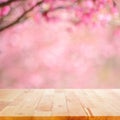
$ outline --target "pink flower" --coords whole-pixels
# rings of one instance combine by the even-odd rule
[[[93,8],[94,6],[93,1],[89,0],[87,0],[85,3],[85,5],[89,8]]]
[[[2,16],[6,16],[10,11],[10,6],[5,6],[5,7],[1,9],[1,14]]]

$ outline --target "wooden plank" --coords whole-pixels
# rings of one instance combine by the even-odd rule
[[[44,93],[41,99],[37,105],[35,109],[35,114],[33,115],[38,116],[51,116],[52,112],[53,101],[54,91],[55,90],[50,89],[52,90],[44,90]]]
[[[95,110],[98,109],[99,106],[100,114],[98,115],[107,116],[116,116],[120,114],[120,103],[117,97],[117,100],[112,92],[112,90],[107,90],[95,91],[95,90],[93,91],[97,94],[95,95],[98,96],[97,99],[95,96],[94,100],[95,98],[94,104],[96,105],[96,109],[93,111],[97,111]],[[101,100],[100,102],[99,100],[100,98]],[[102,104],[104,105],[101,105]],[[98,98],[99,97],[99,99]]]
[[[31,90],[30,92],[26,93],[26,95],[21,103],[16,106],[15,105],[16,109],[15,113],[18,117],[18,114],[20,116],[24,116],[22,115],[27,116],[33,116],[34,114],[34,113],[36,106],[41,98],[43,93],[43,91],[42,90],[38,91],[40,90]]]
[[[52,115],[53,116],[68,116],[68,113],[66,101],[65,94],[63,90],[55,90],[54,98],[53,102]]]
[[[79,99],[78,98],[74,92],[75,91],[70,90],[72,91],[68,90],[66,90],[65,94],[66,96],[67,105],[70,117],[71,116],[87,116],[87,115],[80,103]]]
[[[15,89],[11,90],[7,89],[1,89],[0,92],[0,101],[13,101],[16,97],[22,93],[23,93],[24,90],[19,90]]]
[[[91,108],[94,108],[95,107],[92,101],[90,100],[85,91],[87,90],[78,90],[76,91],[75,89],[75,94],[76,94],[81,104],[81,105],[83,108],[85,112],[88,116],[93,116],[93,114],[91,110]]]
[[[104,116],[106,116],[104,115],[108,116],[112,115],[112,113],[110,109],[107,108],[109,108],[109,104],[106,104],[108,103],[104,100],[106,99],[100,99],[100,96],[99,98],[95,95],[94,90],[86,90],[87,97],[88,97],[91,102],[92,100],[92,102],[94,106],[93,108],[89,108],[91,111],[94,117],[95,116],[101,116],[99,115]],[[108,97],[107,100],[108,101],[109,101]]]
[[[6,107],[5,109],[0,112],[0,115],[9,116],[27,116],[31,115],[30,116],[34,115],[34,110],[35,112],[34,108],[35,110],[36,105],[40,98],[38,97],[41,97],[43,91],[42,90],[38,91],[40,90],[32,90],[26,91],[26,89],[21,96],[18,96],[17,100],[16,98],[14,102],[16,103],[14,105],[13,102]]]
[[[6,89],[6,90],[2,89],[1,91],[0,89],[0,120],[47,120],[97,120],[120,120],[120,90],[118,89],[110,89],[106,90],[102,89],[103,90],[89,89],[39,89],[35,89],[11,90]]]

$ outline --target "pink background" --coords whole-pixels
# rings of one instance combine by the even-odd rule
[[[25,22],[0,33],[0,88],[119,88],[120,86],[120,29],[111,25],[104,25],[102,26],[98,25],[94,26],[90,25],[87,26],[83,25],[79,26],[75,26],[69,23],[64,21],[52,22],[47,22],[42,19],[39,21],[35,21],[32,19],[30,19]],[[65,17],[64,13],[61,17]]]

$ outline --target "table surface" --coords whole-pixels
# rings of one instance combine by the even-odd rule
[[[39,120],[39,118],[41,118],[40,120],[44,119],[46,120],[46,118],[52,120],[59,120],[63,118],[65,120],[72,120],[82,118],[86,120],[91,119],[97,120],[98,118],[103,120],[107,119],[120,120],[120,90],[118,89],[1,89],[0,92],[0,120],[16,120],[22,117],[23,117],[22,120]]]

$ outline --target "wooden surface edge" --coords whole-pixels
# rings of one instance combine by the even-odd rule
[[[41,116],[43,117],[39,116],[41,117],[37,116],[34,116],[36,117],[32,116],[27,116],[29,117],[25,116],[26,117],[22,116],[5,116],[7,117],[3,116],[0,116],[0,120],[120,120],[120,116],[57,116],[47,117]]]

